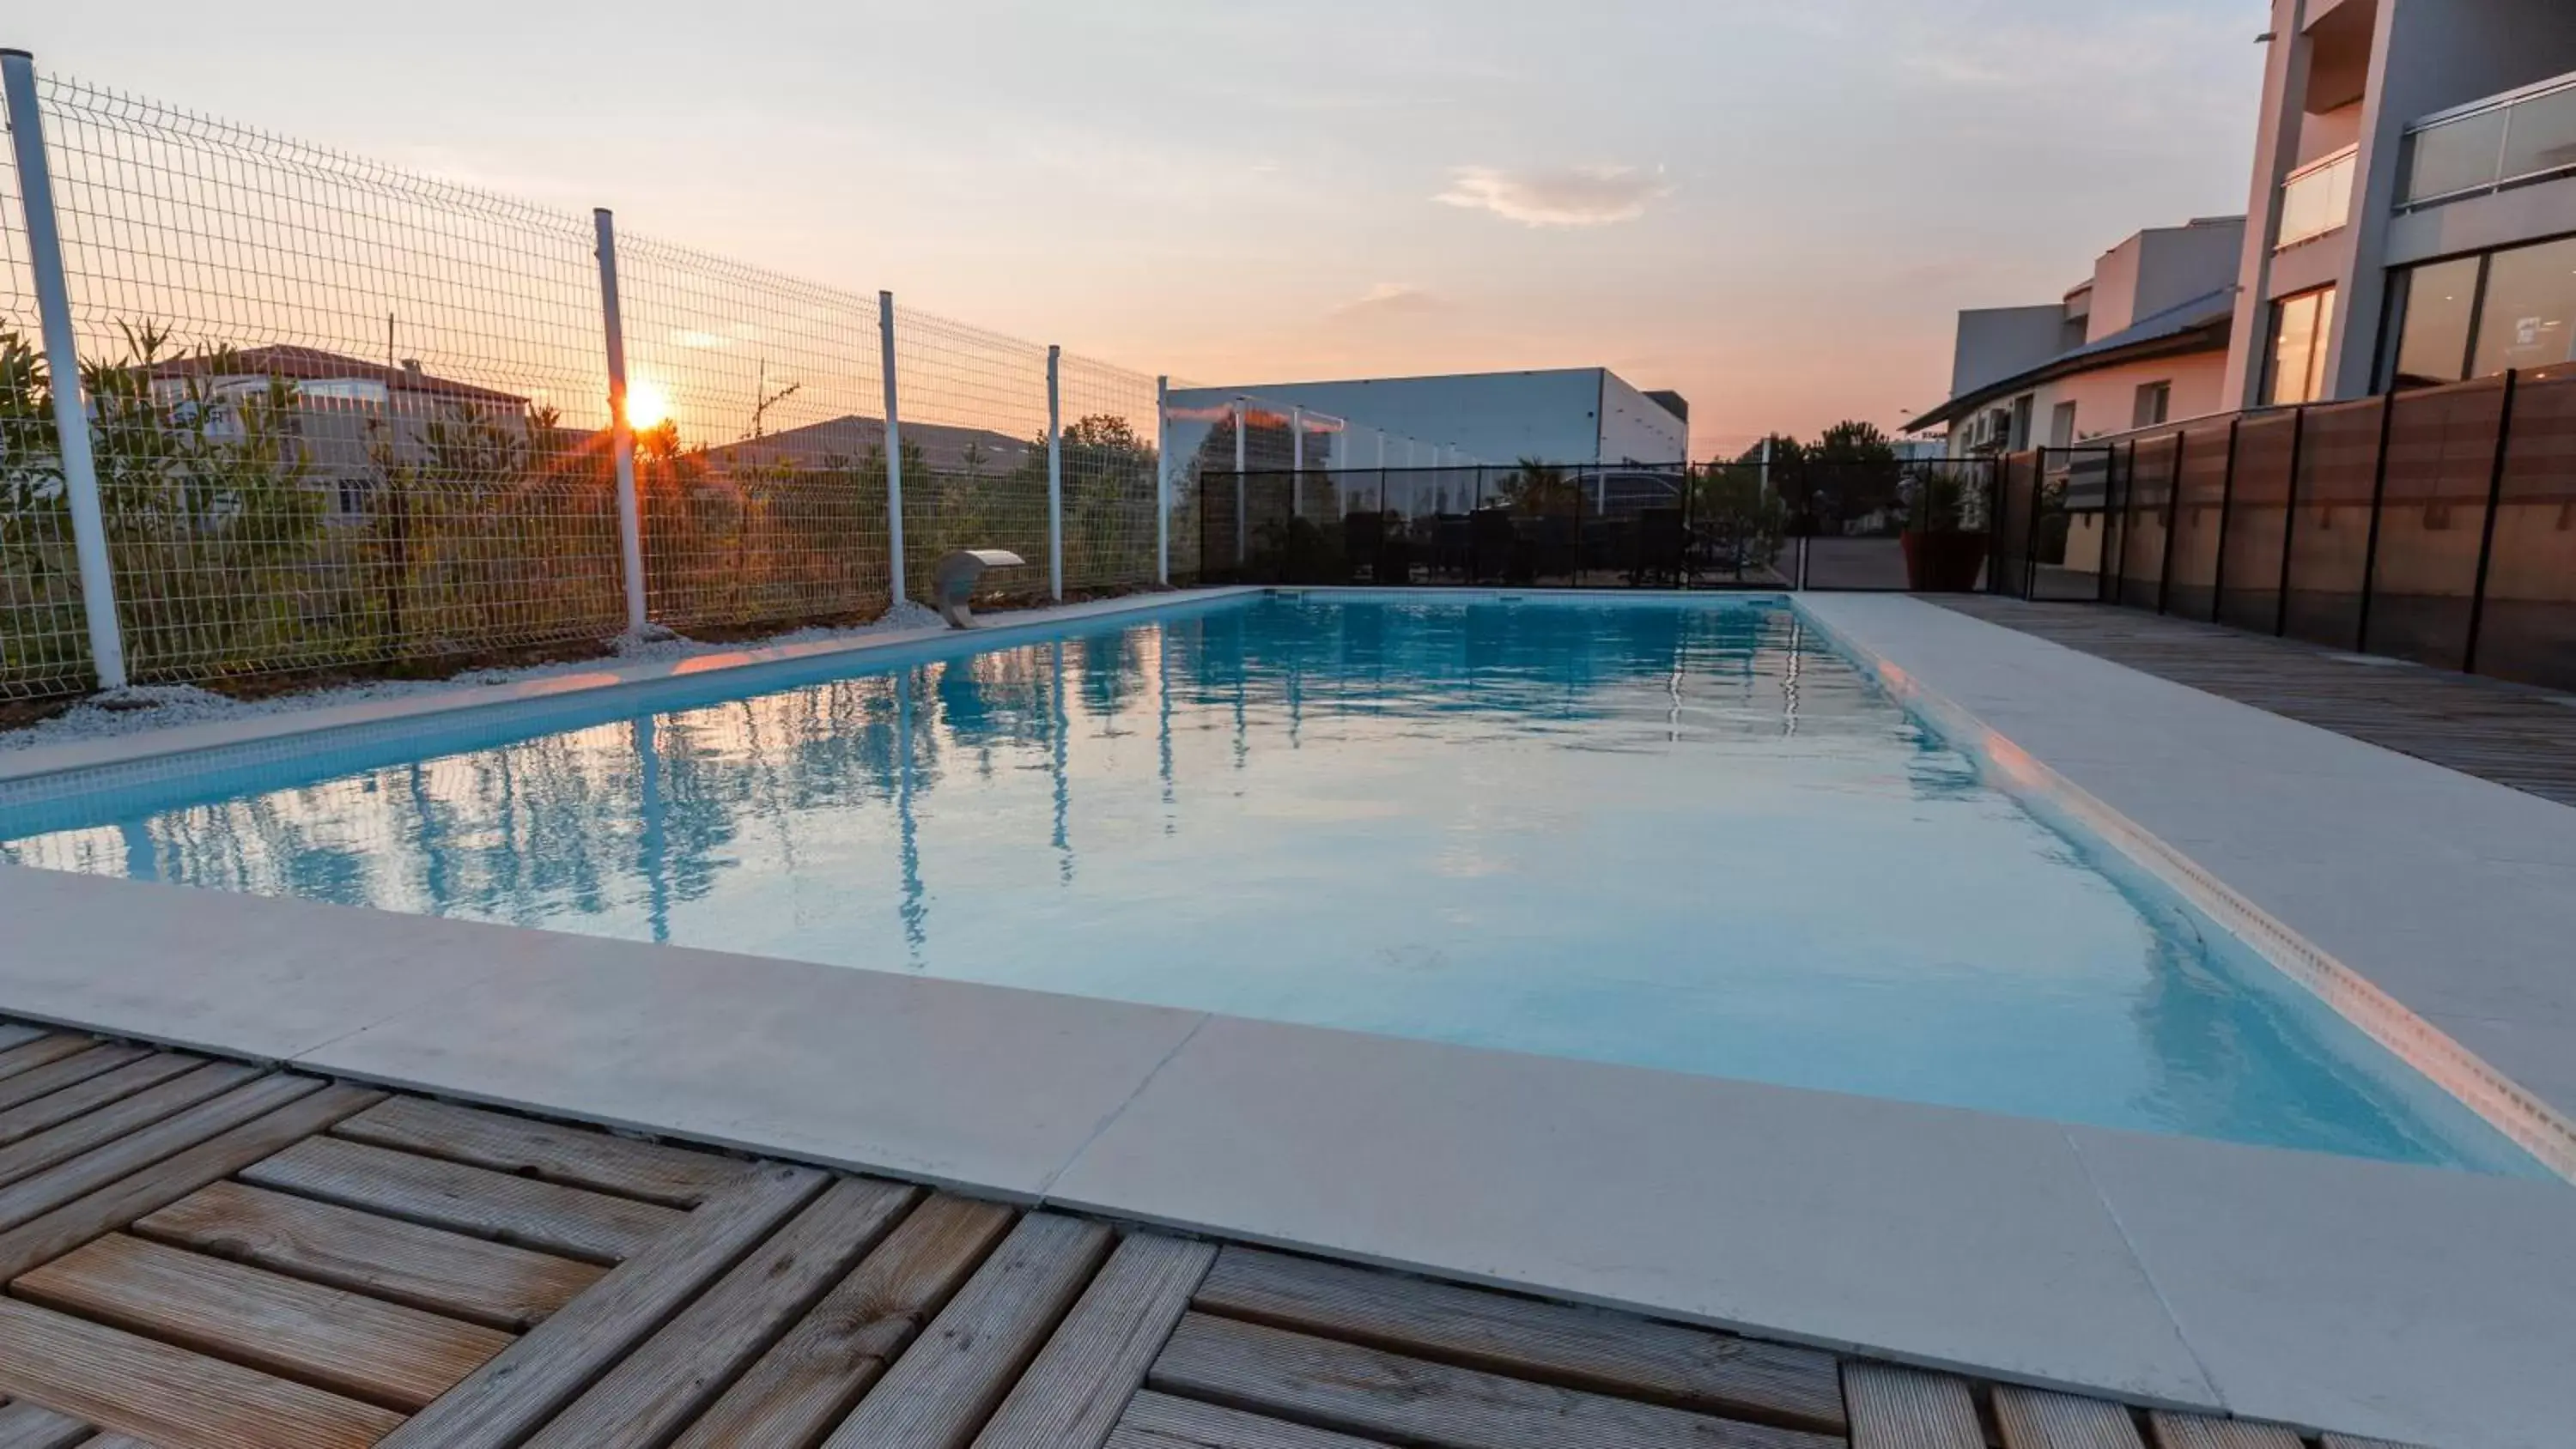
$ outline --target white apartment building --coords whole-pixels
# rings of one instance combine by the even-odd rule
[[[2224,216],[2138,232],[2101,255],[2089,277],[2050,303],[1960,312],[1949,401],[1906,424],[1908,433],[1946,427],[1954,452],[2016,451],[2035,446],[2065,447],[2092,437],[2222,410],[2244,218]]]
[[[2224,394],[2229,409],[2361,396],[2383,388],[2434,384],[2517,369],[2546,373],[2576,360],[2576,0],[2272,0],[2268,63]]]
[[[1241,403],[1271,414],[1297,413],[1330,420],[1330,431],[1308,428],[1304,462],[1309,468],[1410,468],[1464,464],[1511,465],[1530,457],[1554,464],[1669,467],[1689,459],[1688,405],[1674,392],[1644,392],[1603,367],[1412,377],[1269,383],[1173,390],[1167,402],[1175,419],[1214,417]]]

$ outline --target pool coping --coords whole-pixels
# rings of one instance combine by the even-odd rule
[[[598,668],[542,673],[531,677],[280,710],[169,728],[0,749],[0,786],[19,786],[46,777],[214,751],[297,735],[408,721],[499,706],[566,699],[738,670],[765,669],[971,639],[999,641],[1089,620],[1160,611],[1265,592],[1260,586],[1245,585],[1145,593],[979,615],[973,630],[957,631],[944,624],[782,644],[754,645],[675,657],[604,663]]]
[[[2576,1417],[2576,1390],[2548,1368],[2576,1352],[2575,1201],[2559,1186],[1344,1033],[954,982],[24,870],[0,869],[0,914],[26,949],[0,952],[0,1012],[2132,1401],[2475,1449],[2550,1443]],[[2070,651],[1905,599],[1799,598],[1801,611],[1856,654],[1950,702],[1959,691],[1902,635],[1925,627],[2025,661]],[[1018,632],[1258,591],[1154,595],[1123,607],[1014,617]],[[921,642],[920,634],[834,642],[798,654],[843,653]],[[1993,636],[1957,636],[1913,613],[1940,614]],[[1992,723],[1990,748],[2024,747]]]

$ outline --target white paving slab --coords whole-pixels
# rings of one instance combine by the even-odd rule
[[[2576,1220],[2560,1185],[2076,1127],[2068,1132],[2159,1292],[2235,1414],[2453,1449],[2563,1449],[2575,1440]]]
[[[534,1104],[596,1122],[1030,1200],[1205,1020],[1199,1013],[772,959],[594,940],[589,951],[568,952],[368,1027],[299,1058],[299,1065],[380,1083],[502,1103]]]
[[[2214,1408],[2218,1402],[2055,1125],[1890,1101],[1217,1017],[1208,1024],[1056,1182],[1048,1196],[1068,1206],[1247,1236],[1485,1282],[1542,1286],[1561,1295],[2036,1381],[2083,1385],[2157,1403]]]
[[[383,1019],[439,999],[466,996],[514,962],[546,959],[577,939],[489,927],[484,934],[460,936],[452,923],[337,906],[0,865],[0,1006],[14,1015],[271,1061],[287,1060]]]

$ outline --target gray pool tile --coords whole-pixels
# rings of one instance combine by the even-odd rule
[[[2428,1017],[2432,1024],[2565,1116],[2576,1120],[2576,1024],[2552,1020],[2501,1020],[2433,1014]]]
[[[2185,1406],[2217,1407],[2211,1392],[2057,1128],[2049,1124],[1823,1093],[1215,1017],[1067,1170],[1048,1195],[1071,1206],[1235,1233],[1394,1265],[1636,1306],[1702,1321]]]
[[[2235,1414],[2457,1449],[2565,1449],[2576,1406],[2576,1198],[2566,1185],[2079,1127],[2068,1134],[2227,1405]]]

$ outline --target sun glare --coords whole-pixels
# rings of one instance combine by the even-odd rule
[[[670,419],[669,399],[660,388],[649,380],[637,379],[630,382],[627,394],[627,416],[629,427],[638,432],[647,431]]]

